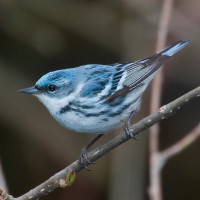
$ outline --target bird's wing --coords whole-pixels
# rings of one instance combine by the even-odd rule
[[[90,98],[95,97],[102,93],[102,95],[105,94],[105,91],[108,84],[110,84],[110,82],[112,78],[114,72],[114,68],[113,68],[109,65],[103,65],[96,64],[92,65],[88,65],[84,66],[84,75],[83,75],[85,80],[84,83],[84,85],[80,93],[81,97],[85,97]]]
[[[119,90],[120,86],[124,82],[123,78],[125,71],[126,67],[131,65],[133,63],[126,63],[122,64],[117,63],[110,65],[98,65],[100,64],[93,65],[89,65],[85,66],[85,70],[84,68],[85,73],[84,77],[86,78],[84,85],[84,86],[81,91],[81,97],[87,97],[89,98],[99,96],[101,100],[102,99],[106,99],[116,91]]]
[[[116,99],[125,95],[134,89],[152,74],[158,70],[165,61],[169,59],[169,57],[167,56],[162,56],[158,54],[155,54],[154,56],[147,58],[143,60],[137,61],[133,63],[129,63],[123,64],[120,65],[120,69],[117,69],[115,74],[113,75],[111,84],[112,84],[109,94],[104,103],[110,103],[114,101]]]
[[[105,101],[105,103],[110,103],[114,101],[116,99],[125,95],[131,91],[139,85],[145,80],[156,72],[168,59],[185,46],[191,41],[179,41],[172,44],[171,44],[161,51],[151,57],[131,63],[123,64],[121,65],[119,70],[116,69],[118,72],[115,73],[112,79],[112,85],[111,94]]]
[[[116,99],[124,96],[138,86],[144,83],[150,76],[149,81],[150,81],[155,73],[169,58],[182,48],[190,42],[188,41],[184,42],[180,41],[172,44],[168,46],[164,49],[151,57],[145,59],[130,63],[124,63],[122,64],[116,63],[112,65],[99,65],[97,64],[84,66],[85,78],[84,86],[81,91],[81,96],[90,98],[98,96],[104,103],[112,103]]]

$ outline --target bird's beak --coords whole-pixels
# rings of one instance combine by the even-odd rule
[[[31,87],[19,90],[20,93],[31,94],[38,94],[39,92],[39,90],[34,86]]]

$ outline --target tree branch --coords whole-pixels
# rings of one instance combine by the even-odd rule
[[[7,192],[8,192],[8,190],[7,186],[6,181],[3,170],[1,158],[0,159],[0,200],[4,199],[1,197],[1,194],[3,191],[2,189],[5,189],[3,190]]]
[[[4,175],[4,171],[3,170],[1,158],[0,159],[0,187],[4,189],[5,191],[9,191],[8,190],[5,177]]]
[[[200,138],[200,122],[194,129],[183,138],[173,145],[162,151],[159,156],[161,160],[161,161],[159,162],[164,163],[174,156],[181,152],[182,151],[187,147],[193,143],[199,136]]]
[[[66,181],[66,177],[68,177],[69,173],[73,174],[74,172],[77,173],[84,169],[84,164],[82,164],[77,160],[61,171],[57,173],[40,185],[21,196],[17,198],[12,197],[12,196],[7,194],[0,189],[0,195],[3,199],[10,200],[37,200],[58,188],[62,188],[67,186]],[[156,123],[171,116],[177,112],[183,105],[200,96],[200,86],[195,89],[189,92],[168,104],[163,106],[157,111],[143,119],[137,123],[131,126],[130,130],[134,136],[140,135],[140,133]],[[102,144],[101,144],[94,149],[88,152],[88,159],[91,161],[95,161],[110,151],[131,138],[122,131],[121,133],[115,136]],[[87,162],[86,165],[90,165]],[[83,161],[86,162],[86,160]]]
[[[149,193],[150,199],[155,200],[161,200],[162,198],[162,194],[161,189],[162,185],[161,182],[161,178],[159,168],[159,157],[157,156],[159,153],[159,135],[160,129],[159,124],[156,124],[150,128],[149,146],[150,160],[150,178]],[[171,14],[173,6],[173,0],[163,0],[160,19],[159,22],[157,34],[157,38],[155,50],[157,52],[163,49],[165,46],[167,38],[168,28]],[[156,110],[160,107],[161,95],[162,91],[163,69],[164,68],[161,68],[154,79],[153,80],[152,84],[152,88],[150,104],[150,113],[154,112]]]

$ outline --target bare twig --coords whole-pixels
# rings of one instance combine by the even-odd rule
[[[4,191],[8,192],[8,190],[5,177],[4,174],[2,165],[1,158],[0,159],[0,200],[4,199],[3,198],[2,196],[4,195],[3,192]]]
[[[173,0],[163,0],[162,10],[161,11],[161,15],[158,28],[156,45],[155,47],[155,51],[157,52],[161,50],[165,47],[167,38],[168,29],[170,17],[172,10],[172,6]],[[163,74],[162,72],[162,68],[161,68],[155,78],[153,79],[152,84],[152,89],[151,102],[152,102],[150,106],[152,107],[150,109],[152,113],[160,107],[161,92],[162,82],[163,77],[162,79]]]
[[[160,156],[159,156],[161,160],[160,162],[164,164],[167,161],[174,156],[181,152],[187,147],[193,143],[199,136],[200,138],[200,122],[194,129],[183,138],[173,145],[169,147],[161,152],[160,151]]]
[[[3,190],[8,192],[8,190],[5,178],[2,165],[1,158],[0,159],[0,188],[5,189]]]
[[[71,174],[76,173],[84,169],[84,165],[77,160],[76,161],[61,171],[57,173],[53,176],[43,183],[20,197],[16,198],[13,197],[4,192],[5,191],[0,190],[0,195],[3,199],[12,200],[35,200],[40,198],[60,187],[66,187],[66,178],[70,172]],[[140,135],[140,133],[156,123],[176,113],[182,106],[190,101],[195,98],[200,97],[200,86],[193,90],[182,96],[170,103],[162,107],[157,111],[143,119],[137,123],[131,126],[130,130],[134,136]],[[95,161],[113,149],[130,139],[124,131],[110,139],[89,152],[88,153],[88,159],[91,161]],[[86,160],[84,160],[85,164],[89,165]]]
[[[150,183],[149,190],[150,198],[153,200],[160,200],[162,199],[161,186],[162,186],[161,181],[159,167],[159,159],[157,155],[158,155],[159,147],[159,124],[156,124],[150,128],[150,138],[149,142],[150,154]],[[173,0],[163,0],[161,15],[158,28],[157,37],[156,48],[155,46],[156,52],[157,52],[164,48],[166,43],[167,38],[168,28],[170,17],[172,10],[172,6]],[[160,107],[161,93],[163,74],[163,69],[161,69],[153,80],[152,86],[152,90],[150,107],[150,111],[151,113],[158,109]]]

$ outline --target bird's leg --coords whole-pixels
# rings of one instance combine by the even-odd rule
[[[84,163],[84,168],[88,170],[89,171],[90,171],[86,165],[84,161],[84,159],[90,164],[95,164],[95,162],[93,162],[89,161],[87,154],[88,149],[101,137],[105,134],[100,134],[98,135],[94,138],[82,149],[81,154],[79,158],[79,161],[82,163]]]
[[[134,139],[138,140],[139,139],[138,135],[136,136],[133,135],[130,130],[130,123],[132,118],[136,112],[135,110],[133,111],[132,111],[125,125],[125,131],[124,131],[126,135],[125,136],[127,135]]]

